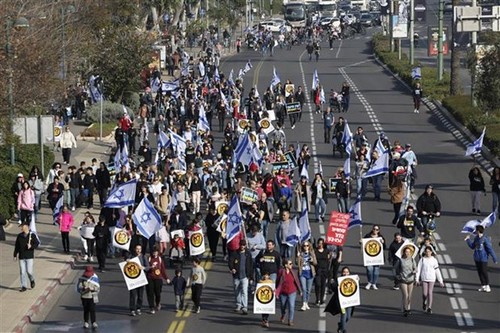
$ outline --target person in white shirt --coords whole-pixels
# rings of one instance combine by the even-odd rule
[[[424,251],[424,256],[420,259],[417,267],[416,280],[417,285],[422,281],[423,293],[423,309],[427,314],[432,314],[433,289],[436,279],[442,288],[444,285],[443,278],[440,271],[438,262],[434,255],[433,249],[429,246],[427,246]]]

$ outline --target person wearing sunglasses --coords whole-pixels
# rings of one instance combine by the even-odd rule
[[[305,311],[310,309],[308,304],[311,293],[313,283],[316,273],[316,269],[317,261],[314,250],[312,249],[311,244],[306,240],[302,245],[302,246],[297,255],[298,271],[299,278],[301,283],[301,287],[303,292],[303,304],[300,311]]]
[[[291,260],[287,259],[289,260],[284,260],[284,267],[279,271],[278,276],[278,283],[276,289],[276,297],[278,297],[280,301],[281,316],[280,320],[284,325],[286,316],[288,315],[288,325],[293,326],[294,324],[293,319],[294,321],[295,303],[297,292],[302,297],[302,292],[300,282],[297,273],[293,268],[293,264]]]

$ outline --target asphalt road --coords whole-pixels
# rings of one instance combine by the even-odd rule
[[[379,291],[361,289],[361,306],[357,307],[353,318],[348,327],[349,332],[384,332],[390,331],[421,332],[496,332],[499,327],[499,266],[490,265],[490,278],[493,291],[489,294],[476,292],[479,282],[473,265],[472,252],[466,247],[460,230],[465,222],[471,219],[467,175],[473,161],[464,157],[464,148],[433,113],[422,110],[420,114],[414,114],[410,95],[396,79],[380,67],[372,57],[368,38],[363,37],[336,43],[332,51],[324,45],[319,62],[309,62],[304,54],[304,46],[295,46],[292,51],[277,50],[274,57],[261,58],[256,52],[246,51],[228,59],[221,65],[226,74],[233,68],[236,72],[250,59],[254,67],[245,78],[245,91],[256,85],[262,95],[269,84],[274,66],[283,82],[287,79],[310,90],[313,70],[318,70],[320,80],[327,92],[332,88],[338,90],[344,80],[351,83],[351,107],[349,113],[343,115],[349,122],[352,132],[358,126],[363,126],[370,141],[374,141],[381,130],[387,133],[391,142],[398,138],[402,143],[411,142],[419,160],[416,195],[421,194],[426,184],[432,183],[443,205],[443,215],[438,222],[438,257],[446,283],[446,288],[436,288],[432,316],[421,312],[421,287],[416,287],[413,299],[414,314],[406,319],[401,313],[401,293],[391,289],[390,268],[386,264],[381,270]],[[243,316],[233,313],[234,304],[231,277],[224,262],[207,263],[208,281],[202,297],[202,309],[200,315],[187,312],[175,313],[172,287],[164,286],[162,311],[154,315],[146,314],[133,318],[128,316],[128,293],[117,265],[109,265],[112,269],[100,275],[102,288],[98,310],[99,331],[106,332],[261,332],[260,315]],[[325,177],[329,178],[344,161],[331,155],[331,145],[323,143],[323,128],[320,116],[312,114],[307,105],[301,121],[293,131],[286,122],[287,141],[291,143],[306,143],[311,147],[314,159],[309,174],[313,174],[314,163],[322,162]],[[82,323],[81,303],[72,285],[68,287],[43,323],[39,323],[38,332],[80,332]],[[312,307],[307,313],[297,311],[294,328],[279,324],[279,314],[271,316],[271,332],[335,332],[338,318],[323,313],[321,308]],[[391,225],[392,209],[388,195],[383,193],[381,202],[372,201],[373,193],[362,204],[363,234],[375,223],[382,225],[382,233],[389,243],[396,229]],[[344,264],[350,266],[352,273],[359,274],[363,286],[367,282],[359,245],[359,229],[353,229],[349,232],[344,255]],[[311,226],[315,238],[325,233],[325,225],[312,222]],[[495,240],[499,239],[498,222],[488,233]],[[491,206],[491,196],[483,199],[483,211],[488,212]],[[336,200],[329,199],[328,212],[336,208]],[[498,252],[497,241],[493,241],[495,248]]]

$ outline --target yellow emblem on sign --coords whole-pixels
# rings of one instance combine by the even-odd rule
[[[263,285],[256,290],[256,297],[261,304],[266,304],[270,303],[273,299],[274,298],[274,294],[273,290],[270,286],[264,285]]]
[[[402,248],[401,253],[404,253],[407,248],[410,250],[410,254],[413,258],[413,256],[415,252],[415,246],[411,245],[407,245]]]
[[[382,249],[380,243],[374,240],[369,240],[371,241],[366,242],[364,250],[366,254],[367,254],[372,257],[378,256],[380,253]]]
[[[191,244],[195,247],[200,247],[203,242],[203,235],[202,235],[199,233],[193,233],[190,238],[190,240]]]
[[[228,211],[229,207],[227,204],[228,203],[222,203],[217,206],[217,212],[219,215],[223,215],[224,214]]]
[[[349,297],[356,293],[357,289],[357,283],[351,278],[347,278],[343,280],[339,286],[339,290],[342,295],[346,297]]]
[[[260,124],[261,127],[265,129],[269,128],[270,127],[270,123],[267,119],[263,119]]]
[[[127,262],[124,267],[124,273],[128,278],[133,279],[139,277],[141,271],[140,266],[136,263],[132,261],[128,262]]]
[[[55,128],[54,126],[54,136],[57,137],[61,135],[62,129],[60,126],[56,126]]]
[[[128,243],[129,241],[129,234],[125,231],[124,230],[117,232],[115,235],[115,239],[116,243],[120,245],[124,245]]]

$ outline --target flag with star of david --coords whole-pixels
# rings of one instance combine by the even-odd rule
[[[358,226],[362,226],[361,207],[361,200],[356,200],[356,201],[352,206],[349,211],[350,216],[350,220],[348,225],[348,229],[350,229],[355,226],[360,225]]]
[[[233,156],[233,165],[236,166],[238,162],[242,163],[244,165],[248,165],[251,163],[253,156],[253,151],[251,139],[249,137],[248,133],[243,134],[245,135],[239,137],[238,143],[235,149]]]
[[[112,190],[105,203],[104,206],[108,208],[120,208],[129,206],[134,204],[135,200],[137,182],[136,178],[129,181],[121,184],[116,187]]]
[[[161,227],[161,217],[153,205],[147,198],[143,198],[135,210],[132,217],[135,224],[141,235],[148,239],[156,233]]]
[[[241,229],[243,219],[239,201],[237,195],[234,195],[230,203],[226,227],[227,243],[229,243],[233,238],[237,236]]]

